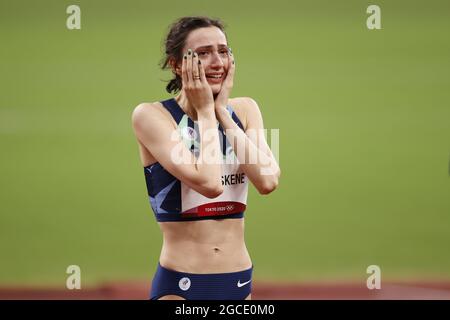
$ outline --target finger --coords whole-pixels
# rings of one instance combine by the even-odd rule
[[[229,48],[228,56],[228,61],[227,68],[228,66],[227,74],[224,80],[222,87],[216,100],[219,99],[223,99],[227,100],[233,86],[233,82],[235,70],[235,66],[234,57],[232,53],[231,48]]]
[[[187,72],[188,82],[193,83],[192,70],[192,50],[190,49],[188,50],[187,59]]]
[[[193,54],[192,63],[192,72],[194,81],[199,81],[199,74],[198,61],[199,61],[197,53],[194,52]]]
[[[201,62],[200,58],[198,61],[198,65],[200,80],[202,83],[207,84],[206,76],[205,73],[203,65]]]
[[[182,84],[184,88],[186,86],[188,81],[187,72],[187,56],[186,52],[183,56],[182,63]]]
[[[228,67],[228,72],[225,81],[230,82],[232,83],[234,78],[235,70],[235,63],[234,56],[232,52],[231,48],[229,48],[229,52]]]

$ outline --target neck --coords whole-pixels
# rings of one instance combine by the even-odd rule
[[[181,91],[175,98],[178,104],[183,110],[192,120],[197,121],[197,114],[196,110],[193,106],[189,101],[184,90],[181,90]],[[217,93],[213,95],[214,101],[217,96]]]
[[[184,90],[181,90],[181,91],[175,98],[178,104],[183,110],[192,120],[197,121],[197,113],[195,109],[191,103],[189,101]]]

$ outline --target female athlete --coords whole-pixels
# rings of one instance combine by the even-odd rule
[[[132,115],[132,124],[138,143],[150,203],[163,235],[163,243],[158,265],[152,284],[150,299],[207,299],[240,300],[251,298],[253,266],[244,241],[244,212],[246,208],[248,181],[252,183],[261,194],[269,194],[277,187],[280,169],[263,135],[263,120],[258,106],[254,100],[247,97],[229,98],[235,72],[235,61],[221,22],[207,17],[183,17],[172,24],[165,42],[165,56],[162,69],[171,69],[175,77],[167,85],[167,92],[177,94],[174,98],[152,103],[142,103],[135,108]]]

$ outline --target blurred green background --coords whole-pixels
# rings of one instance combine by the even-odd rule
[[[171,73],[159,71],[158,63],[162,56],[162,41],[171,22],[180,16],[201,14],[221,18],[226,22],[229,41],[238,62],[233,96],[251,96],[259,103],[267,128],[280,128],[280,164],[282,171],[279,189],[268,196],[261,196],[251,186],[246,215],[246,240],[255,268],[255,279],[324,281],[338,279],[365,279],[367,265],[380,265],[384,279],[439,278],[450,279],[450,12],[449,1],[225,1],[0,1],[0,145],[1,149],[0,176],[0,284],[51,284],[65,286],[67,265],[74,264],[81,266],[83,284],[126,279],[151,279],[159,257],[161,235],[148,203],[143,172],[131,124],[131,112],[138,103],[170,97],[163,88]],[[382,30],[368,30],[366,8],[370,3],[381,6]],[[81,7],[81,30],[67,30],[66,7],[75,3]]]

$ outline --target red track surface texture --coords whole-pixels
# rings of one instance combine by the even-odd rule
[[[441,299],[450,300],[450,282],[415,282],[383,283],[381,289],[368,290],[365,284],[349,283],[312,283],[282,284],[263,282],[258,282],[253,285],[252,299],[256,300],[275,299],[295,300],[299,299],[384,299],[388,300],[393,299]],[[0,287],[0,299],[147,299],[151,284],[142,282],[124,282],[107,284],[94,288],[83,288],[79,290],[70,290],[57,288]]]

